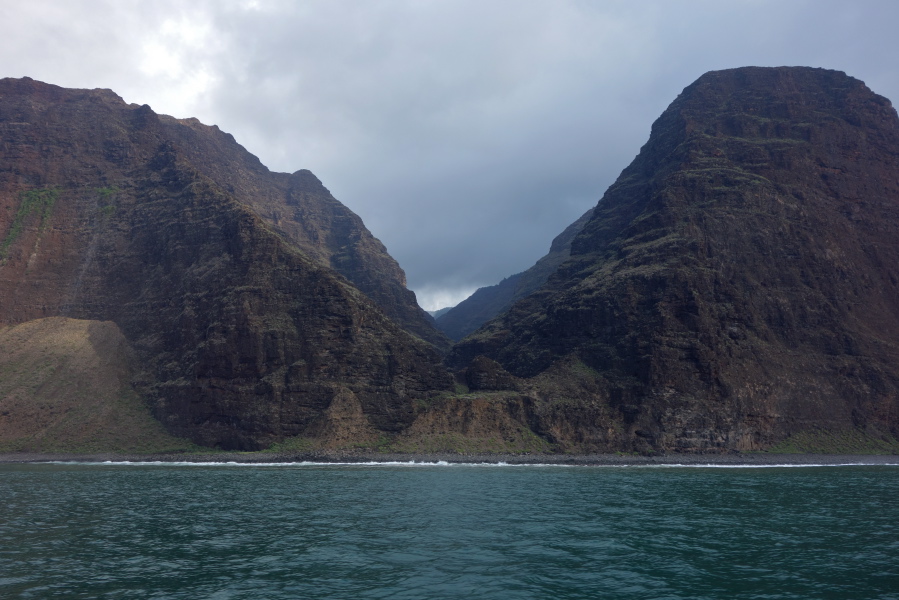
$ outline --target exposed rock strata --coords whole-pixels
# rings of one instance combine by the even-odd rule
[[[375,302],[389,317],[414,334],[444,351],[449,349],[450,343],[436,328],[431,317],[417,305],[414,293],[406,288],[405,274],[380,241],[371,234],[358,216],[334,198],[314,174],[304,169],[291,174],[271,172],[254,156],[239,146],[231,135],[221,131],[215,126],[207,126],[195,119],[177,119],[164,115],[157,115],[162,135],[172,142],[184,159],[237,200],[253,209],[266,223],[302,250],[308,256],[337,271]]]
[[[591,389],[578,394],[581,417],[569,411],[557,418],[556,434],[569,440],[597,425],[592,447],[669,450],[758,449],[806,428],[860,428],[876,434],[899,434],[899,122],[891,103],[844,73],[811,68],[746,68],[708,73],[688,87],[653,125],[650,140],[599,203],[591,219],[573,241],[571,255],[542,288],[456,347],[450,362],[461,368],[480,354],[492,358],[518,378],[543,377],[564,363],[595,372]],[[600,407],[596,416],[589,415],[588,406]]]
[[[308,172],[274,175],[217,128],[154,114],[147,106],[127,105],[110,91],[67,90],[27,80],[0,80],[0,322],[31,328],[56,315],[95,321],[65,321],[81,332],[100,327],[125,357],[134,352],[135,385],[168,429],[206,445],[253,450],[290,436],[324,449],[392,444],[395,449],[505,451],[705,451],[765,449],[796,432],[854,430],[874,436],[899,435],[899,122],[889,102],[842,73],[805,68],[745,69],[709,73],[686,89],[654,125],[650,140],[601,201],[579,234],[554,247],[550,268],[532,272],[546,283],[510,307],[455,348],[449,361],[455,370],[457,394],[434,346],[446,345],[402,285],[402,272],[358,221]],[[16,395],[6,392],[1,400],[40,417]],[[24,344],[19,334],[0,340],[5,353]],[[0,384],[23,387],[5,374]]]
[[[352,213],[337,203],[310,173],[272,174],[218,129],[156,115],[146,106],[129,105],[107,90],[69,90],[29,80],[0,80],[0,321],[11,324],[54,315],[115,321],[141,359],[138,386],[169,430],[208,445],[252,449],[284,437],[323,429],[331,406],[356,404],[373,430],[395,432],[412,422],[414,400],[451,385],[433,346],[406,332],[391,316],[418,335],[442,342],[402,283],[402,272]]]

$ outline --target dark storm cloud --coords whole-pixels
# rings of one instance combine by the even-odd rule
[[[877,93],[899,99],[893,31],[899,9],[893,2],[754,1],[726,2],[433,1],[421,2],[382,1],[260,2],[43,2],[12,9],[12,19],[22,25],[0,43],[0,52],[10,76],[28,75],[70,87],[111,87],[131,102],[149,103],[158,111],[219,124],[275,171],[313,170],[339,199],[360,215],[407,272],[410,285],[429,309],[459,292],[492,283],[529,266],[546,251],[552,238],[598,200],[647,139],[652,122],[687,84],[706,71],[748,65],[808,65],[839,69],[866,81]]]
[[[232,64],[233,72],[222,80],[246,81],[238,93],[222,86],[218,105],[236,123],[255,111],[254,127],[265,128],[258,142],[272,148],[279,169],[311,168],[348,205],[360,214],[407,271],[411,288],[432,293],[441,288],[467,290],[496,281],[526,267],[546,251],[551,238],[596,201],[608,183],[638,149],[649,123],[632,118],[635,108],[647,104],[639,85],[652,83],[647,76],[629,72],[634,46],[650,43],[618,10],[586,11],[577,4],[536,2],[496,3],[457,2],[352,4],[338,3],[312,13],[299,9],[220,12],[216,30],[229,32],[229,46],[252,49]],[[634,82],[626,94],[611,87],[625,76]],[[621,123],[613,130],[603,125],[608,121]]]

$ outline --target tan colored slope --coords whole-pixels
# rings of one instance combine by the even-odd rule
[[[0,329],[0,451],[157,451],[182,449],[192,447],[189,443],[166,434],[130,387],[129,348],[124,337],[115,323],[52,317]]]

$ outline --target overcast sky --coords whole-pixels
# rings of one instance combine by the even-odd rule
[[[273,170],[291,172],[305,167],[315,173],[339,200],[356,212],[406,271],[409,284],[426,310],[454,304],[476,289],[527,268],[548,250],[551,239],[596,202],[647,139],[651,124],[684,87],[706,71],[750,65],[803,65],[840,69],[866,82],[875,92],[899,101],[897,34],[899,2],[854,0],[641,1],[557,0],[380,0],[255,1],[1,0],[5,31],[0,41],[0,77],[29,77],[67,87],[112,89],[129,102],[148,104],[158,112],[219,125]]]

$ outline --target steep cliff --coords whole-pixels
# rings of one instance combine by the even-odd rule
[[[863,83],[840,72],[807,68],[745,68],[708,73],[687,88],[654,124],[649,141],[602,198],[589,221],[572,243],[571,258],[558,268],[543,287],[457,346],[449,362],[461,369],[480,354],[492,358],[512,374],[526,379],[545,400],[544,413],[552,412],[552,391],[574,373],[584,381],[569,409],[554,409],[555,435],[546,417],[534,426],[551,436],[578,436],[595,448],[708,450],[764,448],[792,434],[813,429],[859,428],[875,435],[899,434],[899,120],[889,101],[871,92]]]
[[[512,275],[495,285],[479,288],[468,298],[435,318],[438,328],[450,338],[457,341],[468,335],[485,323],[509,308],[514,303],[540,288],[560,264],[567,260],[570,254],[572,240],[588,221],[593,211],[592,207],[552,241],[549,252],[526,271]]]
[[[212,447],[256,449],[287,438],[321,447],[394,444],[394,448],[431,450],[702,451],[765,449],[785,440],[899,436],[899,119],[888,101],[840,72],[803,68],[746,68],[709,73],[687,88],[653,125],[651,138],[589,216],[557,238],[548,257],[490,295],[483,306],[503,313],[457,345],[447,361],[457,373],[455,383],[441,364],[437,347],[446,345],[404,286],[402,271],[352,213],[340,205],[311,173],[273,174],[219,129],[155,114],[146,106],[128,105],[106,90],[68,90],[25,79],[0,81],[0,324],[10,326],[0,331],[0,441],[24,448],[33,436],[68,434],[73,444],[114,443],[93,435],[114,421],[127,430],[144,427],[129,390],[136,390],[169,432]],[[51,369],[86,389],[96,382],[97,403],[77,394],[57,394],[62,385]],[[147,444],[176,443],[148,424]],[[92,382],[77,361],[113,374]],[[70,421],[71,399],[85,417]],[[76,339],[71,353],[53,342]],[[79,438],[76,421],[94,433]],[[27,365],[50,365],[31,376]],[[110,418],[88,418],[94,408]]]
[[[308,171],[291,175],[271,173],[226,134],[191,120],[181,121],[157,115],[147,106],[128,105],[109,90],[69,90],[26,79],[0,82],[0,322],[11,324],[52,316],[114,321],[138,355],[140,369],[135,384],[170,431],[204,444],[232,448],[258,448],[280,438],[325,428],[331,404],[354,405],[372,434],[400,430],[412,420],[414,400],[451,385],[435,349],[419,337],[443,343],[402,283],[402,271],[351,212],[337,203]]]
[[[307,255],[341,274],[376,303],[390,318],[415,335],[433,344],[442,351],[449,350],[450,343],[436,328],[430,316],[418,306],[414,293],[406,288],[405,274],[380,241],[371,234],[358,216],[334,198],[316,176],[306,169],[291,174],[271,172],[237,143],[231,135],[201,123],[196,119],[178,119],[158,114],[160,131],[187,161],[238,201],[248,206],[268,224]]]

